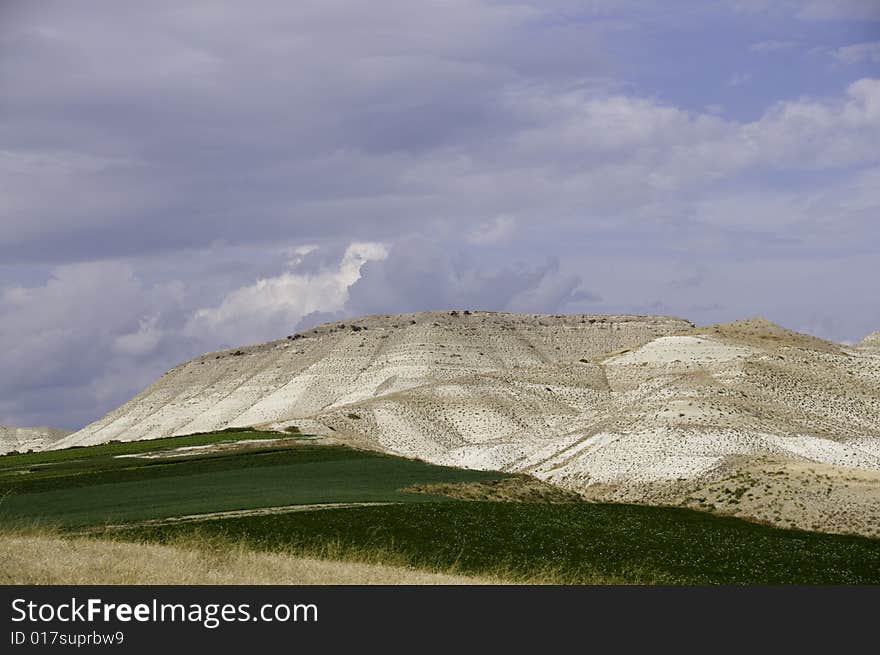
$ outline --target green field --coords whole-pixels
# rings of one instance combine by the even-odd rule
[[[0,524],[49,526],[76,533],[87,531],[122,540],[243,545],[253,550],[286,552],[393,563],[429,569],[522,580],[574,583],[618,582],[687,584],[880,583],[880,540],[779,529],[680,508],[564,502],[552,503],[464,501],[401,490],[413,484],[489,481],[510,475],[457,469],[285,435],[252,431],[227,432],[0,457]],[[369,502],[396,503],[390,505],[338,508],[157,525],[137,525],[144,521],[196,514],[277,506]],[[185,454],[174,449],[207,446],[221,449]],[[282,442],[254,441],[287,436]],[[144,457],[164,451],[165,458]]]
[[[29,522],[67,528],[156,519],[192,514],[300,504],[363,502],[425,502],[444,499],[399,490],[411,484],[496,479],[504,474],[440,467],[413,460],[339,446],[311,444],[307,438],[291,439],[283,445],[254,446],[249,449],[154,459],[119,456],[232,441],[276,438],[282,435],[249,431],[220,433],[129,443],[120,443],[52,452],[0,457],[0,520],[8,523]]]
[[[629,505],[580,503],[550,504],[482,502],[447,502],[329,510],[264,517],[231,518],[219,521],[137,529],[131,537],[164,542],[196,536],[216,542],[243,540],[257,550],[315,553],[329,552],[336,556],[356,558],[371,553],[381,553],[385,560],[416,567],[480,575],[499,575],[517,580],[537,579],[562,584],[586,584],[606,581],[649,584],[880,584],[880,540],[778,529],[686,509]]]
[[[91,446],[75,446],[65,449],[31,453],[8,453],[0,456],[0,472],[7,472],[24,467],[37,467],[50,464],[63,463],[86,458],[111,457],[123,455],[168,450],[184,447],[200,446],[228,442],[274,438],[287,435],[257,431],[250,428],[237,428],[205,433],[140,441],[124,442],[117,441]]]

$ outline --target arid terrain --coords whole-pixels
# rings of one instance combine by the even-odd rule
[[[20,427],[0,426],[0,455],[12,451],[24,452],[28,450],[42,450],[48,448],[55,442],[72,433],[68,431],[49,427]]]
[[[130,440],[208,431],[227,427],[281,424],[295,420],[305,433],[325,425],[317,419],[322,413],[421,386],[452,380],[468,375],[574,361],[633,346],[659,336],[692,327],[686,320],[662,317],[606,316],[548,316],[456,311],[366,317],[346,322],[330,323],[274,342],[206,354],[170,370],[152,386],[115,411],[59,443],[58,447],[102,443],[113,439]]]
[[[342,442],[445,465],[528,474],[592,500],[688,506],[787,527],[880,536],[880,336],[876,333],[852,347],[793,332],[758,318],[702,328],[681,319],[651,316],[521,315],[461,311],[367,317],[329,324],[274,342],[208,354],[174,368],[134,399],[86,428],[53,444],[51,448],[187,434],[232,426],[297,427],[304,433],[327,434]]]

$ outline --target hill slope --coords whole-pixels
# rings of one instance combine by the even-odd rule
[[[70,434],[70,431],[47,427],[22,427],[0,426],[0,454],[15,451],[23,452],[29,450],[42,450],[49,447],[58,440]]]
[[[56,447],[200,432],[230,426],[261,425],[278,429],[295,424],[304,431],[327,434],[356,445],[445,465],[527,473],[595,500],[684,505],[791,527],[880,535],[880,352],[872,348],[844,346],[790,331],[759,318],[699,329],[678,318],[621,316],[554,316],[451,312],[370,317],[332,324],[273,343],[205,355],[173,369],[147,390],[101,420],[57,443]]]
[[[400,454],[449,465],[524,472],[598,500],[683,504],[787,526],[880,535],[880,354],[850,349],[755,319],[659,337],[639,347],[582,362],[548,363],[472,375],[370,399],[318,414],[317,420],[351,439]]]
[[[299,335],[260,345],[207,354],[172,369],[150,387],[111,413],[56,445],[61,447],[193,433],[237,426],[260,425],[313,417],[319,412],[418,386],[467,375],[524,366],[571,361],[638,344],[692,326],[685,320],[662,317],[564,315],[558,316],[453,311],[366,317],[349,322],[329,323]]]
[[[875,350],[880,351],[880,331],[875,331],[867,336],[855,346],[858,348],[868,350]]]

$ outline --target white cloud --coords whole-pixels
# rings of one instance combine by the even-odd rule
[[[304,245],[286,249],[282,249],[282,254],[286,256],[291,266],[296,266],[303,262],[304,258],[311,253],[317,252],[320,248],[316,245]]]
[[[534,168],[552,167],[553,179],[549,185],[557,193],[567,193],[569,185],[588,206],[597,198],[626,202],[614,194],[618,186],[629,202],[643,203],[649,198],[638,193],[653,186],[660,191],[702,186],[706,182],[756,166],[774,169],[831,168],[880,161],[880,80],[865,78],[850,84],[843,98],[816,99],[806,98],[776,103],[755,121],[744,123],[725,120],[719,116],[689,112],[644,98],[621,96],[593,98],[576,91],[553,93],[538,92],[519,98],[518,111],[535,123],[512,137],[506,159]],[[530,183],[511,180],[494,183],[510,190],[522,185],[532,195],[540,193],[551,196],[549,189],[541,191],[543,180],[532,172]],[[472,159],[458,173],[474,179],[480,161]],[[456,174],[454,170],[446,170],[445,177]],[[480,186],[491,185],[487,179]]]
[[[757,160],[781,167],[831,168],[876,161],[880,152],[880,79],[865,78],[850,84],[843,99],[826,101],[806,99],[779,103],[765,113],[759,121],[743,126],[740,137],[742,144],[754,144]]]
[[[126,355],[144,355],[155,350],[164,335],[164,331],[157,325],[159,316],[155,315],[140,320],[137,330],[118,336],[113,343],[113,347],[116,352]]]
[[[184,327],[184,334],[208,343],[233,345],[272,339],[292,330],[307,315],[318,312],[325,313],[341,311],[348,300],[349,288],[360,278],[363,265],[370,261],[381,261],[387,257],[387,248],[381,243],[357,242],[348,246],[338,266],[309,273],[284,272],[277,276],[263,279],[229,293],[217,307],[198,309]]]

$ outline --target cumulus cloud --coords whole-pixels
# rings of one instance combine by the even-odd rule
[[[314,246],[284,249],[286,270],[232,290],[214,307],[197,307],[200,294],[177,283],[148,284],[131,265],[119,262],[76,264],[57,267],[43,284],[28,286],[13,285],[0,289],[0,341],[11,346],[0,352],[0,368],[18,373],[0,379],[0,423],[25,424],[46,422],[74,428],[125,401],[175,363],[211,349],[273,339],[323,321],[361,314],[467,307],[515,311],[573,311],[600,298],[583,288],[580,276],[563,270],[558,260],[550,259],[534,265],[519,263],[500,265],[481,260],[477,250],[462,252],[455,243],[411,237],[389,248],[381,243],[359,242],[350,243],[334,262]]]
[[[143,355],[154,351],[161,341],[164,331],[157,325],[159,316],[156,315],[140,319],[137,329],[119,336],[113,341],[113,347],[116,352],[126,355]]]
[[[515,98],[516,112],[533,124],[512,135],[507,149],[502,150],[508,159],[517,163],[523,179],[517,176],[517,168],[512,166],[496,173],[496,181],[512,191],[505,197],[521,206],[531,197],[569,198],[583,206],[600,207],[610,203],[619,208],[650,204],[658,191],[683,190],[755,167],[776,169],[841,167],[877,161],[880,142],[880,80],[865,78],[848,85],[844,97],[794,99],[775,103],[756,120],[744,123],[726,120],[711,114],[690,112],[649,99],[621,95],[594,97],[583,91],[529,93]],[[485,185],[473,158],[466,167],[447,169],[447,175],[460,174]],[[473,184],[467,189],[474,193],[480,188]]]
[[[195,304],[200,296],[177,281],[148,284],[130,263],[114,262],[75,264],[56,267],[43,284],[0,286],[0,340],[5,346],[0,353],[0,369],[16,374],[0,376],[0,424],[26,425],[47,423],[76,428],[129,398],[174,364],[212,348],[276,338],[295,330],[305,317],[332,316],[345,310],[349,289],[359,278],[364,263],[380,261],[388,255],[385,245],[358,241],[349,245],[335,265],[324,265],[307,272],[311,264],[302,258],[316,251],[314,247],[297,247],[286,253],[288,270],[229,292],[216,307],[200,308]]]
[[[260,279],[256,283],[231,291],[217,307],[199,309],[183,328],[183,333],[198,340],[231,346],[238,343],[270,340],[294,329],[305,316],[317,312],[336,312],[343,309],[348,299],[350,287],[360,279],[362,266],[367,262],[384,260],[387,256],[386,246],[378,243],[353,243],[347,249],[337,266],[308,273],[284,272],[275,277]],[[311,250],[300,250],[303,255]]]

